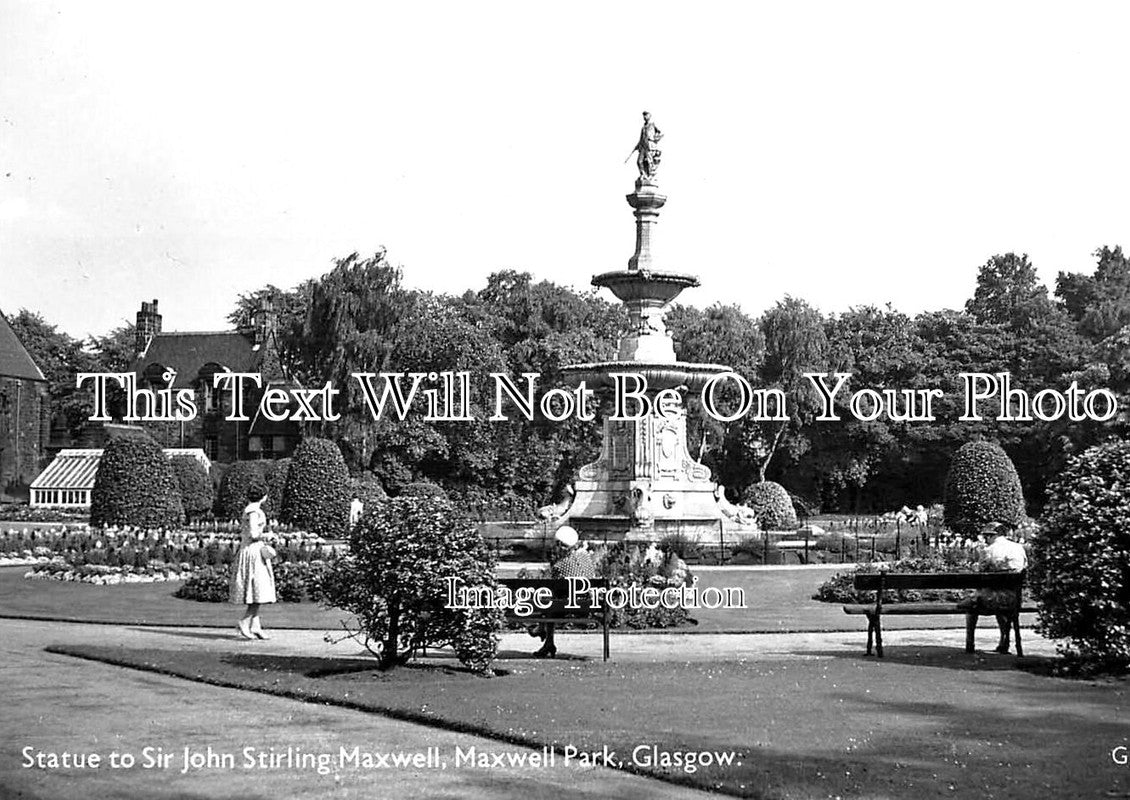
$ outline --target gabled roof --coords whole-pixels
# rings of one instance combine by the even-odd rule
[[[17,336],[4,315],[0,312],[0,377],[5,377],[38,381],[46,381],[45,377]]]
[[[264,348],[254,346],[252,334],[235,331],[216,332],[180,332],[158,333],[152,337],[145,351],[138,356],[135,369],[140,373],[151,364],[158,364],[176,371],[177,375],[173,385],[176,389],[190,387],[196,380],[201,368],[210,363],[218,364],[222,368],[235,372],[261,372]]]

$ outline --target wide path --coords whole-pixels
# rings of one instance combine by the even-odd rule
[[[358,712],[205,685],[43,652],[44,645],[68,643],[118,644],[122,646],[269,652],[356,654],[357,645],[326,645],[314,631],[288,631],[267,642],[245,642],[217,629],[156,629],[0,620],[0,641],[4,641],[4,658],[0,672],[0,798],[232,798],[504,798],[569,800],[573,798],[695,798],[712,796],[604,768],[555,765],[551,768],[423,769],[352,770],[320,776],[315,769],[207,769],[180,774],[184,749],[238,753],[247,746],[283,754],[289,746],[306,753],[337,752],[339,748],[426,754],[429,746],[450,757],[457,746],[491,754],[529,751],[485,739]],[[23,753],[28,746],[36,752],[133,753],[139,758],[134,769],[25,769]],[[175,754],[169,770],[140,768],[142,751],[149,746]]]
[[[459,747],[504,754],[522,751],[494,741],[357,712],[204,685],[43,652],[47,644],[96,644],[241,653],[350,657],[361,652],[356,642],[327,643],[321,631],[277,630],[269,641],[249,642],[236,637],[234,629],[136,627],[0,619],[0,639],[6,646],[0,677],[0,797],[35,798],[125,797],[338,798],[554,798],[694,798],[708,795],[607,769],[559,765],[552,768],[424,769],[353,770],[320,776],[315,769],[208,769],[180,774],[184,748],[238,753],[245,746],[285,753],[289,746],[306,753],[337,752],[339,747],[424,754],[430,746],[449,756]],[[613,656],[617,661],[834,658],[862,649],[863,631],[850,634],[655,634],[646,636],[612,635]],[[174,753],[172,769],[40,769],[23,767],[23,751],[30,746],[35,752],[132,753],[140,756],[146,746]],[[889,650],[941,645],[961,648],[964,634],[959,631],[893,631],[885,638]],[[600,637],[583,634],[560,634],[557,641],[562,655],[599,659]],[[538,641],[520,632],[503,636],[502,659],[527,657]],[[1027,653],[1050,656],[1053,645],[1027,631]],[[979,644],[986,649],[996,642],[992,630],[982,630]]]

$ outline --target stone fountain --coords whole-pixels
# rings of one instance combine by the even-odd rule
[[[664,389],[678,389],[679,401],[642,418],[604,422],[602,452],[596,461],[580,468],[562,503],[541,509],[540,514],[557,526],[569,524],[587,538],[626,539],[630,541],[655,541],[674,533],[698,541],[730,540],[757,531],[751,510],[727,502],[723,488],[712,480],[710,469],[693,459],[687,448],[685,407],[681,396],[686,392],[698,392],[713,376],[731,371],[725,365],[679,362],[664,317],[669,304],[685,289],[700,285],[695,275],[654,269],[651,248],[653,230],[667,198],[660,193],[655,175],[659,163],[661,134],[646,112],[636,149],[639,177],[627,199],[636,219],[636,247],[626,269],[594,275],[592,285],[608,289],[628,308],[630,323],[620,342],[616,361],[569,365],[563,371],[568,382],[593,388],[612,383],[612,374],[640,375],[647,383],[646,395],[653,400]]]

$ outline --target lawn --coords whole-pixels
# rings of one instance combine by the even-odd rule
[[[202,603],[172,597],[180,582],[102,586],[73,582],[23,579],[26,567],[0,568],[0,616],[88,622],[213,627],[230,627],[240,612],[227,603]],[[816,602],[810,598],[821,582],[834,573],[830,570],[755,570],[735,568],[722,570],[699,570],[700,587],[740,587],[745,593],[747,609],[698,610],[691,613],[698,624],[677,630],[688,632],[806,632],[867,630],[860,617],[847,617],[839,605]],[[273,628],[338,629],[342,613],[313,603],[278,603],[264,609],[264,622]],[[926,617],[893,617],[883,625],[886,629],[961,628],[965,624],[961,616],[930,616]],[[1033,617],[1025,614],[1021,623],[1030,628]]]
[[[371,661],[72,645],[54,651],[215,684],[361,709],[446,728],[478,733],[515,744],[613,752],[624,768],[672,781],[745,797],[958,797],[1015,798],[1122,796],[1130,786],[1130,772],[1111,763],[1110,750],[1129,736],[1127,682],[1073,682],[1037,674],[1043,663],[1029,658],[1036,671],[1018,671],[1015,659],[980,655],[973,657],[953,648],[893,648],[883,663],[834,647],[823,653],[797,652],[795,660],[772,659],[707,663],[603,663],[595,661],[504,661],[508,673],[493,680],[472,676],[439,659],[389,673],[374,672]],[[655,752],[735,752],[734,764],[689,770],[636,762],[631,753],[641,745],[643,755]]]

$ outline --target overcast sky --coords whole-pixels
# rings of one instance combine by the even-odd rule
[[[166,330],[222,329],[237,294],[271,283],[285,287],[327,271],[335,257],[386,247],[411,286],[456,293],[481,286],[490,272],[511,267],[582,288],[594,273],[625,267],[634,245],[633,219],[625,200],[637,171],[625,162],[647,108],[665,135],[658,183],[669,198],[655,240],[656,267],[698,273],[704,285],[683,295],[688,303],[736,302],[756,314],[789,292],[829,312],[888,302],[908,313],[961,305],[972,292],[977,268],[996,252],[1028,252],[1049,286],[1058,270],[1092,271],[1097,246],[1130,243],[1130,145],[1126,53],[1130,8],[1124,4],[954,3],[562,3],[420,2],[333,4],[100,2],[0,4],[0,310],[34,309],[72,334],[102,333],[134,315],[141,300],[159,297]]]

